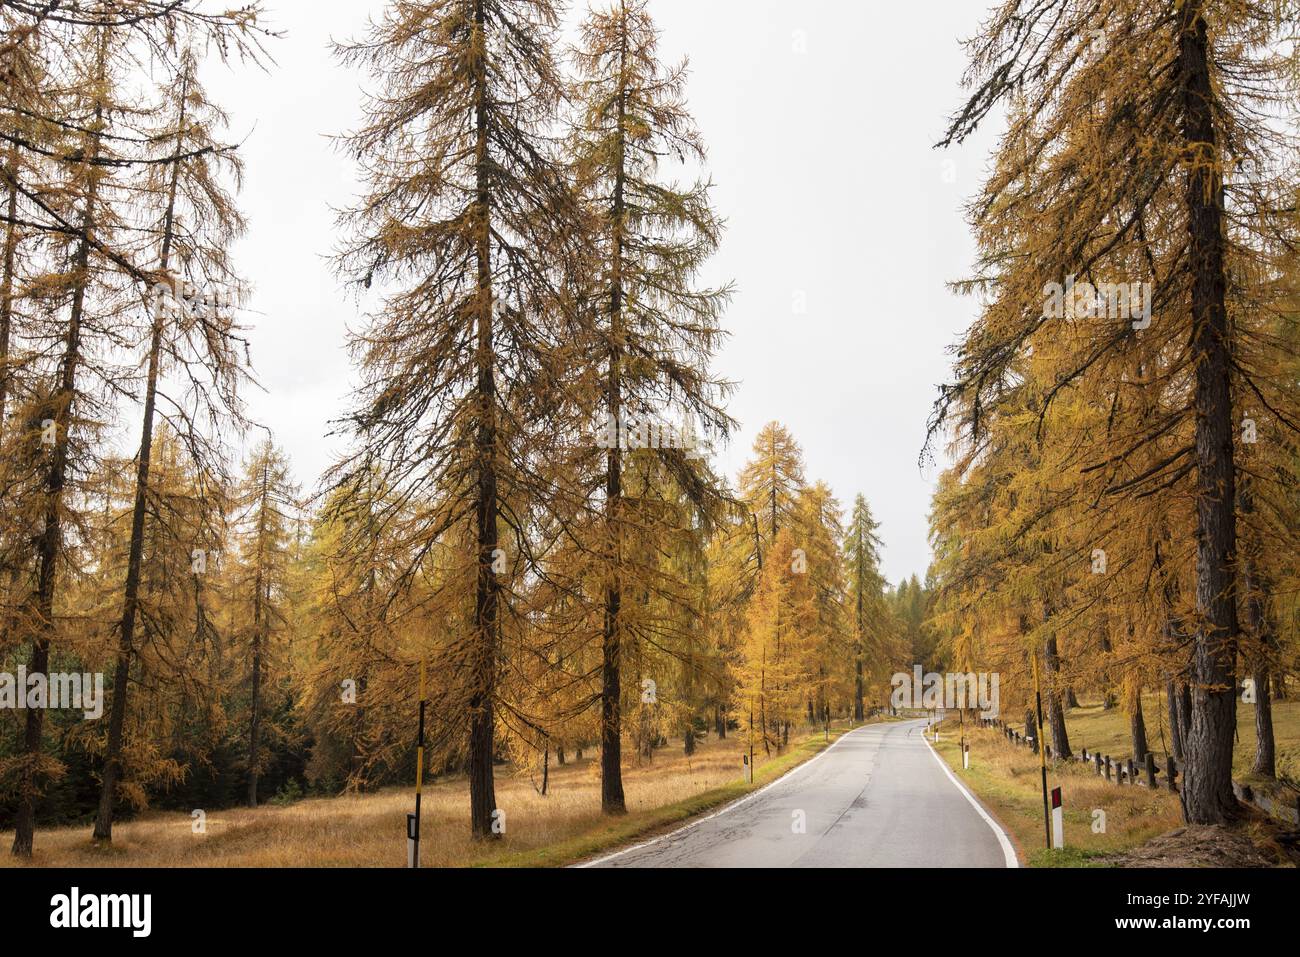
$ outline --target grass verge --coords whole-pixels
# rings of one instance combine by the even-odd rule
[[[961,727],[951,718],[940,727],[940,742],[932,746],[963,783],[974,792],[1015,840],[1023,864],[1032,867],[1104,866],[1104,856],[1132,849],[1181,824],[1181,809],[1176,794],[1157,789],[1153,792],[1139,786],[1117,786],[1079,764],[1048,763],[1048,788],[1061,787],[1065,837],[1063,850],[1048,850],[1046,842],[1039,757],[1025,748],[1008,744],[998,731],[966,726],[966,741],[970,745],[971,767],[963,770],[960,749]]]
[[[425,867],[552,867],[574,863],[663,832],[765,785],[826,749],[851,728],[841,721],[827,736],[820,730],[796,733],[783,753],[758,761],[752,786],[740,778],[743,738],[708,739],[688,758],[678,742],[656,751],[653,760],[625,766],[624,785],[628,814],[613,819],[600,814],[599,761],[590,757],[551,768],[547,795],[538,794],[537,781],[526,773],[497,769],[496,802],[504,815],[505,833],[496,841],[475,842],[469,836],[467,784],[463,776],[450,776],[426,784],[423,802],[421,856]],[[203,832],[195,833],[190,813],[155,811],[116,825],[111,848],[92,844],[89,825],[38,830],[31,866],[0,854],[0,866],[117,867],[401,867],[405,865],[405,815],[414,806],[410,789],[395,788],[372,794],[306,799],[289,805],[205,811]],[[0,842],[10,842],[12,834],[0,834]]]

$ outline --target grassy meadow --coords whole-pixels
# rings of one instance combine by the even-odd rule
[[[850,728],[840,721],[828,733],[801,729],[781,755],[756,756],[756,782],[749,786],[742,779],[743,736],[700,740],[695,754],[687,758],[678,739],[655,751],[652,762],[626,761],[623,777],[628,813],[615,819],[601,816],[598,752],[550,769],[547,796],[538,793],[538,778],[499,766],[496,778],[497,803],[505,813],[505,833],[500,841],[476,843],[469,836],[468,784],[462,775],[448,776],[426,783],[422,803],[421,861],[423,866],[562,866],[669,828],[771,781],[820,752]],[[32,867],[404,867],[406,862],[405,815],[413,809],[413,790],[395,788],[372,794],[309,798],[288,805],[206,811],[205,833],[194,833],[189,813],[151,812],[115,825],[112,847],[97,847],[90,841],[90,825],[37,830]],[[26,866],[4,853],[0,866]],[[0,834],[6,847],[13,840],[10,832]]]
[[[1164,833],[1183,826],[1179,798],[1162,785],[1154,793],[1141,786],[1119,786],[1098,776],[1091,765],[1048,761],[1048,786],[1061,786],[1066,846],[1062,851],[1046,851],[1039,757],[1026,748],[1009,744],[999,731],[968,725],[962,728],[955,717],[943,722],[937,751],[1013,837],[1022,862],[1034,866],[1077,866],[1104,865],[1108,856],[1129,851]],[[1067,710],[1066,722],[1072,748],[1126,760],[1131,752],[1129,721],[1121,708],[1105,709],[1098,703]],[[1300,701],[1273,702],[1278,778],[1300,779]],[[1249,772],[1256,745],[1252,705],[1239,704],[1238,741],[1234,754],[1234,778],[1260,784]],[[1163,769],[1169,734],[1163,696],[1149,695],[1142,700],[1149,746]],[[961,769],[960,737],[963,732],[971,749],[971,769]],[[1259,839],[1268,840],[1257,825],[1251,825]]]

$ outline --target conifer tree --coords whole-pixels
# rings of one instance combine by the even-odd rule
[[[236,422],[243,421],[236,390],[246,373],[232,314],[237,288],[227,257],[227,249],[244,225],[221,181],[221,175],[239,176],[239,162],[215,140],[215,127],[226,119],[208,100],[197,78],[198,61],[190,47],[181,53],[165,110],[173,147],[170,164],[150,164],[143,187],[135,194],[138,205],[155,196],[159,207],[157,283],[151,300],[152,312],[144,361],[143,410],[117,655],[99,809],[94,828],[94,840],[111,842],[114,798],[128,704],[129,676],[134,646],[154,429],[164,356],[177,366],[176,374],[208,421],[217,421],[222,414]],[[205,467],[214,456],[200,433],[204,417],[191,415],[185,403],[177,402],[175,418],[180,419],[190,453]]]
[[[1236,814],[1231,778],[1238,640],[1235,393],[1269,391],[1249,332],[1254,322],[1229,323],[1230,311],[1250,317],[1259,298],[1251,284],[1229,287],[1228,274],[1250,275],[1252,262],[1277,250],[1295,175],[1294,144],[1260,119],[1258,90],[1278,85],[1290,64],[1275,52],[1272,37],[1296,16],[1292,4],[1184,2],[1173,6],[1148,0],[1108,0],[1088,8],[1056,0],[1027,10],[1018,1],[1001,4],[971,48],[973,95],[954,119],[944,142],[961,141],[999,104],[1013,103],[1012,121],[995,171],[975,208],[987,254],[981,283],[995,282],[1000,296],[961,348],[955,383],[940,398],[937,420],[947,420],[956,402],[978,443],[985,407],[995,404],[1027,349],[1049,348],[1060,318],[1073,320],[1037,412],[1076,391],[1090,396],[1126,380],[1159,397],[1145,421],[1140,403],[1131,403],[1116,425],[1093,433],[1086,482],[1098,477],[1108,501],[1195,496],[1192,643],[1185,813],[1192,823],[1220,823]],[[1142,316],[1115,316],[1115,297],[1099,309],[1090,284],[1140,280],[1151,284]],[[1066,310],[1043,308],[1048,283],[1068,284],[1080,282]],[[1163,445],[1170,448],[1150,465],[1142,462]],[[1228,206],[1251,210],[1246,216],[1225,216]],[[1247,171],[1230,183],[1226,174],[1235,166]]]
[[[284,639],[288,632],[287,581],[294,516],[297,506],[297,496],[284,455],[267,439],[258,445],[248,459],[237,497],[241,513],[237,579],[231,584],[235,594],[234,604],[240,611],[236,640],[248,650],[247,805],[253,808],[258,804],[258,788],[267,719],[266,688],[283,683],[285,659]]]
[[[628,428],[651,438],[645,451],[706,523],[716,519],[724,503],[698,448],[662,439],[666,427],[697,443],[696,429],[724,439],[734,424],[719,405],[729,388],[710,374],[708,362],[723,337],[718,321],[730,290],[698,288],[695,278],[718,244],[721,225],[711,206],[707,182],[679,186],[664,168],[668,159],[701,163],[705,156],[703,144],[683,101],[687,64],[666,65],[658,58],[658,33],[643,0],[619,0],[586,16],[575,51],[577,114],[573,124],[574,178],[590,218],[591,254],[581,262],[581,288],[588,289],[596,306],[591,315],[593,352],[600,364],[585,371],[600,401],[592,411],[604,415],[615,436],[598,457],[565,464],[581,476],[579,487],[602,499],[601,542],[587,546],[603,553],[606,565],[601,634],[602,809],[608,814],[624,811],[620,753],[622,680],[619,663],[628,639],[625,604],[628,596],[647,589],[659,591],[659,569],[639,569],[627,561],[620,543],[645,534],[659,519],[657,503],[625,494],[625,433]]]
[[[422,507],[401,533],[421,557],[437,547],[442,583],[435,598],[455,637],[444,651],[449,687],[432,717],[443,726],[466,728],[472,829],[475,838],[492,838],[496,804],[493,775],[497,712],[510,703],[500,680],[506,628],[516,633],[516,583],[532,556],[528,510],[553,498],[553,488],[525,466],[560,443],[546,425],[558,387],[554,380],[570,324],[556,263],[568,261],[579,218],[547,138],[564,91],[552,50],[558,15],[550,0],[393,0],[370,27],[366,39],[337,48],[344,63],[365,68],[380,87],[369,97],[362,126],[341,141],[361,167],[367,195],[342,218],[349,235],[338,259],[339,271],[363,290],[376,285],[384,300],[351,343],[363,374],[354,411],[347,421],[360,450],[331,474],[330,484],[344,487],[363,469],[373,469],[398,504],[417,496]],[[390,509],[378,515],[380,524],[393,521]]]
[[[873,661],[888,660],[888,613],[884,603],[884,580],[879,569],[881,541],[878,535],[879,524],[875,520],[864,496],[860,492],[855,498],[843,541],[848,593],[848,611],[852,621],[852,658],[854,674],[853,715],[855,722],[865,719],[864,698],[871,667],[865,663],[869,655]]]
[[[91,32],[78,52],[84,96],[73,114],[83,117],[79,163],[67,170],[77,226],[68,238],[66,272],[50,279],[50,284],[67,297],[67,318],[61,334],[61,354],[56,358],[50,379],[35,396],[27,418],[33,428],[26,437],[41,444],[36,461],[41,489],[33,501],[32,525],[41,524],[35,539],[36,582],[22,604],[19,627],[31,634],[31,649],[27,664],[30,673],[46,674],[55,631],[54,614],[59,566],[64,550],[64,524],[70,504],[68,490],[71,459],[85,447],[73,447],[73,433],[80,423],[73,417],[86,415],[90,399],[85,382],[85,353],[89,346],[96,316],[88,315],[89,286],[109,270],[92,252],[112,230],[113,218],[107,211],[107,169],[97,163],[106,153],[104,134],[113,104],[111,82],[119,49],[109,31],[104,27]],[[62,771],[57,761],[43,754],[44,708],[29,708],[25,715],[22,756],[8,771],[16,775],[19,803],[15,823],[14,855],[30,857],[33,845],[36,803],[46,781]]]

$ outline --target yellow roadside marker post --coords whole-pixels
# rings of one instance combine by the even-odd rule
[[[415,812],[407,816],[408,848],[408,868],[419,869],[419,853],[425,731],[426,703],[426,661],[422,658],[420,665],[418,726],[417,737],[417,760],[415,794]]]

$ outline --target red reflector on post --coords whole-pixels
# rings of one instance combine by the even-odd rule
[[[1051,807],[1054,809],[1061,807],[1062,803],[1061,790],[1060,786],[1051,790]]]

